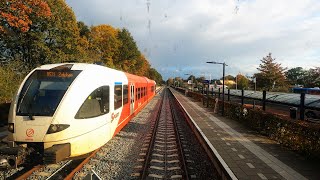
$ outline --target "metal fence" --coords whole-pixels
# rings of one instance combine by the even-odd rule
[[[316,120],[316,121],[320,119],[320,95],[312,95],[303,93],[299,94],[295,93],[270,92],[264,91],[237,90],[234,89],[225,89],[225,94],[224,100],[238,103],[244,106],[251,108],[259,108],[264,111],[268,111],[275,112],[281,114],[289,114],[292,119],[295,119],[299,117],[299,119],[304,120],[306,115],[309,120]],[[221,100],[223,95],[221,88],[217,88],[212,91],[198,91],[198,93],[201,93],[205,98],[214,96]]]

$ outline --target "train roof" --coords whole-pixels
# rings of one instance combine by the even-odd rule
[[[124,73],[126,74],[128,78],[133,79],[140,79],[140,78],[146,81],[147,82],[151,82],[155,83],[155,81],[147,78],[148,77],[140,76],[136,75],[121,71],[117,70],[104,66],[96,64],[78,63],[60,63],[56,64],[49,64],[43,65],[35,69],[52,70],[64,69],[75,70],[85,70],[99,68],[104,68],[109,70],[112,71]]]
[[[44,69],[49,70],[60,69],[58,68],[62,69],[77,70],[84,70],[94,68],[100,67],[103,68],[107,68],[111,70],[115,70],[114,69],[108,68],[109,67],[94,64],[80,63],[59,63],[57,64],[49,64],[43,65],[37,68],[38,69]]]

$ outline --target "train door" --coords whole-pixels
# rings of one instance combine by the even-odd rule
[[[135,96],[135,87],[132,83],[130,86],[130,95],[131,93],[130,100],[130,116],[134,111],[134,106],[135,98],[134,100]]]

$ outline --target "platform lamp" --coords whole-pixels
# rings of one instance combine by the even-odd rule
[[[214,64],[222,64],[223,66],[223,80],[222,95],[223,93],[222,98],[222,102],[223,100],[222,107],[222,114],[224,117],[224,100],[225,92],[224,94],[225,79],[225,66],[229,66],[224,62],[222,63],[220,62],[210,61],[205,63]]]

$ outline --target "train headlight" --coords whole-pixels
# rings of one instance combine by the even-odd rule
[[[63,124],[51,124],[47,132],[47,134],[50,134],[62,131],[63,130],[64,130],[70,126],[71,125]]]
[[[12,133],[14,133],[14,123],[8,123],[8,131]]]

